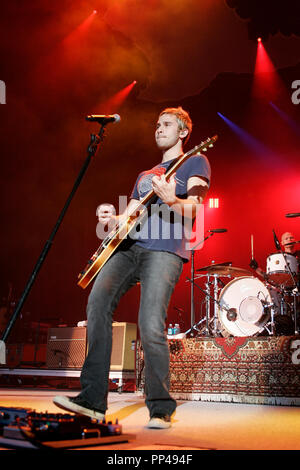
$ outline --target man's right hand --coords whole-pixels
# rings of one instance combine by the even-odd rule
[[[97,212],[98,221],[103,225],[111,224],[116,222],[116,212],[113,206],[111,205],[107,205],[103,204],[98,207]]]
[[[98,238],[102,240],[113,230],[118,220],[118,216],[116,216],[116,212],[114,206],[109,204],[101,204],[97,209],[97,213],[98,223],[96,229],[96,233]]]

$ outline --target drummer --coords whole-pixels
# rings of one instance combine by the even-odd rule
[[[300,250],[296,250],[296,246],[297,242],[296,243],[295,238],[292,233],[288,232],[286,232],[282,235],[281,239],[281,243],[284,249],[284,252],[291,254],[297,257],[298,261],[298,265],[300,262]]]
[[[300,250],[296,250],[296,244],[299,243],[295,241],[295,239],[294,235],[290,232],[286,232],[282,234],[281,241],[281,245],[284,253],[290,254],[296,257],[298,261],[298,265],[300,265]],[[267,273],[262,270],[259,266],[256,260],[253,258],[250,262],[249,266],[253,269],[254,269],[257,274],[262,277],[266,280],[268,280],[268,278]]]
[[[253,270],[267,282],[270,290],[270,294],[275,307],[275,313],[274,317],[276,334],[282,335],[289,335],[294,334],[294,321],[292,318],[291,313],[294,307],[293,298],[288,297],[292,287],[290,286],[285,286],[285,291],[279,291],[276,282],[269,278],[268,274],[259,267],[257,261],[252,258],[249,265]],[[281,243],[283,253],[297,257],[298,269],[300,264],[300,251],[295,249],[298,242],[295,241],[295,238],[291,232],[284,232],[281,237]],[[299,300],[297,300],[297,305],[296,309],[298,318],[299,318]],[[298,288],[300,291],[300,281],[299,276],[295,279],[297,280]]]

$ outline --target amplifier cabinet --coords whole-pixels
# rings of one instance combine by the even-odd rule
[[[60,327],[48,329],[47,354],[46,364],[48,368],[61,369],[81,369],[85,359],[88,347],[87,338],[87,332],[86,327]],[[110,370],[115,371],[120,371],[124,370],[135,371],[135,346],[137,335],[137,325],[132,323],[122,322],[113,322],[111,363]]]
[[[121,322],[114,322],[113,327],[112,346],[111,363],[110,370],[113,371],[122,370],[135,371],[135,347],[137,335],[137,325],[133,323]]]
[[[86,327],[58,327],[48,329],[47,356],[46,364],[48,368],[62,369],[80,369],[82,366],[85,359],[87,346],[86,331]]]

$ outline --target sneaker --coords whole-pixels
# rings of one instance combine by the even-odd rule
[[[92,408],[88,403],[77,397],[57,396],[53,400],[54,404],[60,408],[78,414],[82,415],[99,420],[103,420],[106,414],[100,411],[101,410],[96,410]]]
[[[171,421],[170,416],[161,414],[154,414],[150,419],[149,424],[148,422],[147,428],[154,429],[166,429],[171,427]]]

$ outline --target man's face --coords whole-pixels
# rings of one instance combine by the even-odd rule
[[[164,114],[159,117],[155,133],[155,138],[158,148],[162,150],[167,150],[171,148],[177,144],[181,137],[184,137],[186,132],[180,130],[177,120],[175,115],[171,114]]]
[[[295,241],[295,239],[292,233],[287,233],[289,232],[285,233],[282,236],[281,242],[283,246],[290,244],[290,243]]]

